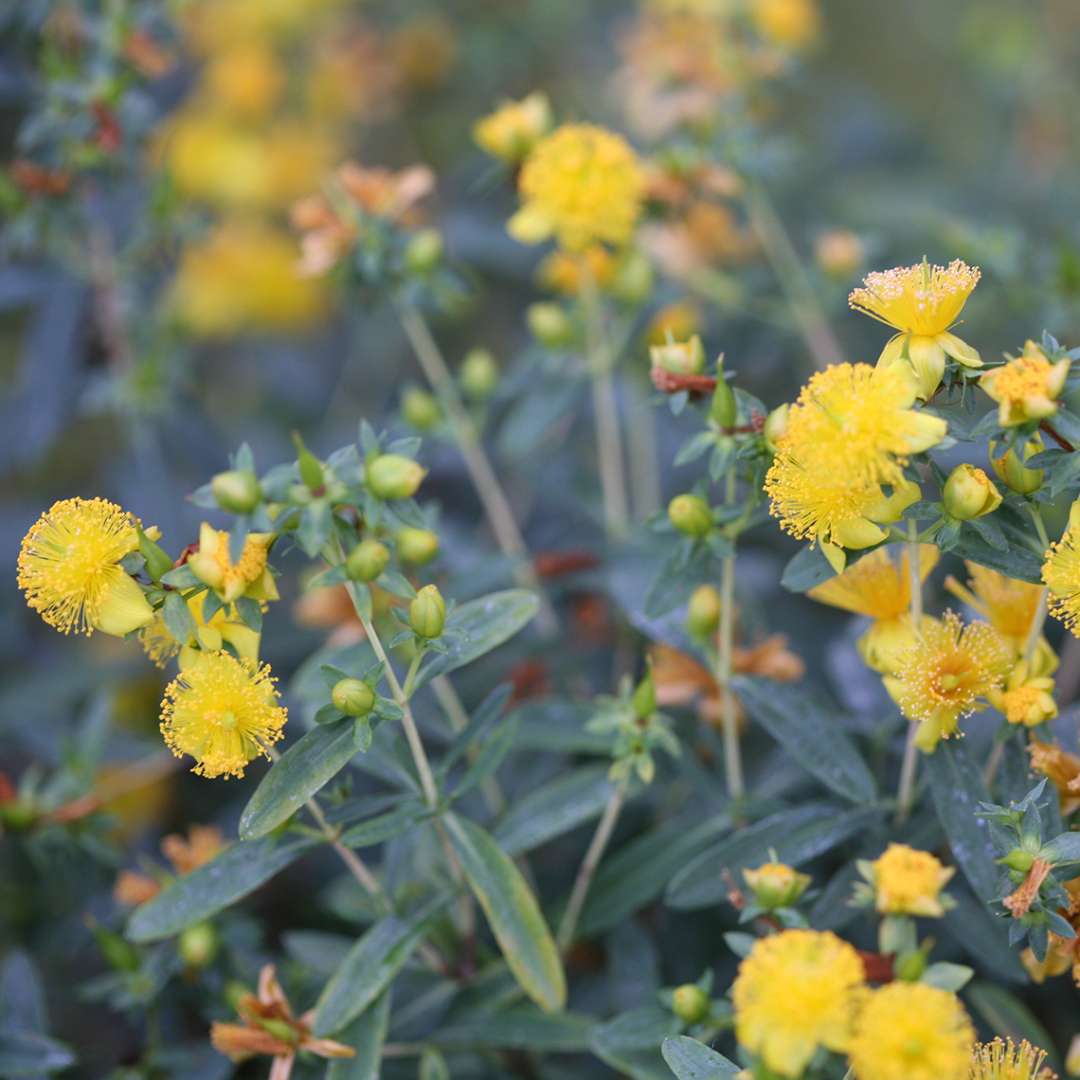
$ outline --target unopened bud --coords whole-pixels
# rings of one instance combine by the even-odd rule
[[[965,463],[956,467],[946,481],[943,491],[945,508],[951,516],[960,520],[971,520],[992,512],[998,508],[1003,500],[1001,494],[983,470]]]
[[[247,514],[254,510],[261,498],[261,490],[257,477],[249,470],[234,469],[219,473],[211,479],[211,490],[220,508],[228,512],[238,514]]]
[[[658,367],[672,374],[679,375],[697,375],[703,371],[706,357],[700,337],[696,334],[683,342],[671,342],[650,346],[650,360],[653,367]]]
[[[319,491],[324,485],[324,475],[322,463],[307,449],[299,433],[293,432],[292,438],[298,454],[298,464],[301,481],[312,492]]]
[[[533,303],[527,308],[526,317],[529,330],[540,343],[550,348],[557,348],[567,345],[573,340],[574,334],[572,323],[559,304],[547,302]]]
[[[925,972],[927,965],[927,957],[921,949],[916,949],[900,954],[894,962],[894,973],[898,980],[909,982],[917,982]]]
[[[346,572],[350,580],[361,582],[371,582],[380,576],[389,563],[391,554],[388,548],[380,541],[370,538],[358,544],[348,555],[345,565]]]
[[[688,536],[695,538],[701,538],[708,534],[713,526],[712,513],[707,502],[699,496],[691,494],[682,494],[672,499],[668,508],[669,519],[678,530]]]
[[[1042,486],[1045,471],[1026,467],[1027,460],[1044,449],[1041,439],[1036,435],[1024,443],[1020,456],[1012,446],[999,454],[999,443],[991,441],[989,447],[990,462],[997,476],[1011,490],[1022,495],[1032,494]]]
[[[725,377],[722,362],[718,367],[716,388],[714,392],[710,409],[710,419],[722,428],[732,428],[735,424],[737,416],[737,405],[734,392],[730,384]]]
[[[242,999],[251,993],[250,988],[239,980],[233,979],[226,982],[223,991],[223,996],[226,1003],[232,1011],[236,1012]]]
[[[641,718],[648,718],[656,712],[657,702],[655,686],[651,669],[635,688],[632,699],[632,704],[636,715]]]
[[[672,1009],[676,1016],[685,1023],[692,1024],[700,1023],[708,1015],[710,1007],[710,1000],[708,995],[698,986],[694,984],[685,984],[676,988],[672,995]]]
[[[405,263],[409,270],[419,274],[426,274],[435,268],[443,258],[444,246],[442,236],[436,229],[429,228],[418,231],[410,239],[405,250]]]
[[[331,692],[331,701],[335,709],[347,716],[358,718],[368,715],[375,705],[376,695],[371,686],[362,680],[354,678],[343,678],[334,685]]]
[[[1026,874],[1036,860],[1034,854],[1021,848],[1014,848],[1009,853],[999,860],[1001,864],[1018,873]]]
[[[397,552],[402,561],[414,565],[423,565],[429,562],[437,555],[439,548],[439,541],[436,534],[428,530],[413,528],[400,529],[395,538]]]
[[[810,876],[799,872],[785,864],[777,862],[768,862],[754,869],[743,870],[743,877],[753,893],[757,903],[769,911],[794,904],[803,894],[812,882]]]
[[[763,434],[766,445],[771,452],[776,453],[778,445],[778,441],[787,430],[790,405],[785,403],[772,410],[766,419],[763,429]]]
[[[212,962],[218,947],[218,936],[213,924],[204,921],[188,927],[182,932],[178,940],[178,952],[185,965],[190,968],[203,968]]]
[[[408,424],[420,431],[428,431],[434,428],[440,421],[441,415],[438,403],[434,396],[428,392],[414,386],[406,389],[402,396],[401,407],[402,415]]]
[[[469,351],[463,360],[459,375],[462,388],[469,397],[475,400],[484,400],[493,393],[498,383],[499,371],[495,360],[489,349],[475,348]]]
[[[372,460],[366,467],[366,480],[369,490],[378,497],[384,499],[401,499],[413,497],[427,472],[421,465],[409,458],[395,454],[384,454]]]
[[[695,589],[690,598],[687,615],[687,628],[691,635],[698,638],[708,638],[717,631],[721,615],[722,603],[720,593],[715,587],[705,584]]]
[[[419,637],[427,639],[438,638],[442,633],[445,625],[446,611],[445,601],[435,584],[422,587],[409,605],[409,625]]]

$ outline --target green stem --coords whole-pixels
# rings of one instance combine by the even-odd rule
[[[902,763],[898,789],[896,822],[901,825],[909,816],[913,800],[918,758],[918,749],[915,742],[918,726],[909,722],[909,729]],[[908,523],[908,547],[911,601],[911,618],[913,631],[917,636],[921,635],[921,625],[923,612],[922,599],[922,584],[920,566],[920,552],[917,521],[910,519]]]
[[[731,537],[733,552],[723,557],[721,567],[721,607],[718,637],[716,680],[722,692],[722,711],[721,715],[726,783],[729,797],[739,803],[744,798],[745,788],[740,747],[736,701],[730,686],[733,674],[735,586],[736,556],[734,550],[736,539]],[[733,503],[735,495],[735,473],[732,465],[727,472],[725,483],[725,503]]]

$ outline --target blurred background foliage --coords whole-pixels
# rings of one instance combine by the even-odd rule
[[[45,826],[24,846],[0,838],[0,939],[5,985],[22,984],[25,1009],[40,1007],[15,945],[32,950],[46,986],[51,1032],[89,1051],[79,1075],[100,1076],[134,1056],[137,1038],[104,1003],[87,1004],[75,984],[102,972],[101,948],[88,927],[115,921],[111,892],[117,871],[156,849],[161,834],[213,820],[230,829],[244,794],[234,784],[208,784],[155,758],[161,680],[130,644],[100,637],[73,647],[35,619],[16,592],[13,570],[20,537],[53,498],[103,493],[176,538],[195,539],[203,511],[179,497],[201,485],[246,440],[260,465],[291,457],[288,434],[295,428],[318,454],[353,439],[359,416],[404,429],[398,413],[403,388],[421,378],[397,321],[384,305],[341,304],[322,283],[296,280],[288,207],[340,159],[400,168],[422,161],[438,178],[428,216],[442,228],[458,281],[434,328],[453,364],[478,345],[497,356],[504,378],[489,408],[488,433],[534,552],[598,548],[603,540],[590,478],[576,449],[590,437],[578,397],[558,394],[558,372],[543,371],[522,312],[536,296],[537,253],[505,235],[513,192],[472,141],[472,124],[503,98],[545,90],[560,116],[604,123],[642,140],[627,116],[627,51],[636,9],[628,0],[313,2],[276,38],[274,71],[233,88],[212,66],[221,46],[258,40],[207,3],[17,1],[0,8],[0,209],[6,220],[0,279],[1,562],[10,568],[0,584],[0,784],[40,774],[44,803],[61,808],[90,790],[106,793],[107,813],[81,827]],[[983,267],[983,280],[967,307],[965,337],[987,357],[1015,350],[1045,327],[1067,344],[1080,337],[1080,218],[1075,178],[1080,161],[1080,7],[1072,0],[820,0],[820,40],[752,102],[761,135],[742,151],[769,192],[845,356],[870,362],[881,346],[880,327],[847,311],[846,295],[864,269],[958,257]],[[694,306],[709,353],[723,351],[741,386],[770,406],[792,397],[814,366],[768,265],[752,254],[739,269],[719,258]],[[837,632],[842,616],[780,592],[775,582],[792,548],[768,526],[748,535],[740,585],[749,620],[766,608],[816,677],[838,682],[848,705],[880,701]],[[460,598],[492,584],[472,545],[480,511],[450,442],[425,441],[426,493],[442,506],[443,571]],[[233,916],[228,931],[239,949],[260,950],[285,925],[339,926],[340,909],[295,877],[261,894],[251,914]],[[299,589],[288,567],[266,634],[267,658],[284,679],[340,622],[337,613],[290,607]],[[606,691],[601,583],[584,573],[566,591],[580,653],[575,677]],[[703,949],[718,949],[718,931],[687,914],[668,913],[663,980],[696,979]],[[560,658],[509,657],[494,668],[525,686],[561,684]],[[252,135],[254,158],[232,159],[214,142],[227,100],[232,123]],[[647,336],[642,325],[623,360],[625,379],[647,392]],[[540,378],[551,396],[530,430],[513,401]],[[659,461],[667,463],[690,428],[661,408]],[[688,294],[684,285],[665,279],[649,313]],[[620,593],[643,592],[651,577],[628,568]],[[161,772],[123,796],[133,764]],[[464,697],[477,701],[490,671],[465,677]],[[664,467],[663,500],[686,486],[677,471]],[[225,1060],[210,1054],[201,1076],[217,1075]],[[76,198],[62,190],[70,173],[82,176]]]

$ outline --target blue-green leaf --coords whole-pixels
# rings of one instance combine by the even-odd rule
[[[723,1056],[696,1040],[683,1035],[666,1038],[660,1048],[664,1059],[678,1080],[722,1080],[738,1073],[740,1068]]]

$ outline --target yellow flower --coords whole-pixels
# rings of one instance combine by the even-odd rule
[[[868,666],[881,673],[891,672],[898,656],[915,644],[910,614],[911,580],[908,547],[904,545],[899,548],[899,561],[893,558],[898,547],[882,547],[864,556],[835,577],[809,590],[807,595],[817,601],[872,619],[874,623],[858,641],[859,653]],[[919,544],[919,579],[923,583],[937,564],[940,552],[933,544]]]
[[[919,398],[929,399],[940,384],[947,355],[967,367],[979,367],[982,363],[977,351],[950,332],[980,277],[980,271],[956,259],[947,267],[931,265],[926,262],[866,275],[862,286],[849,295],[850,306],[900,331],[886,345],[878,361],[879,366],[909,365],[917,377]]]
[[[280,62],[272,49],[264,42],[257,39],[236,41],[210,60],[203,75],[203,86],[208,102],[219,108],[246,116],[258,116],[267,112],[279,99],[285,83],[285,75]]]
[[[975,1032],[959,999],[952,993],[920,983],[894,982],[872,993],[860,1013],[850,1048],[849,1058],[856,1080],[967,1080]]]
[[[940,892],[955,873],[954,868],[945,868],[933,854],[898,843],[891,843],[883,854],[871,864],[876,909],[880,914],[942,917],[947,909]]]
[[[994,1038],[991,1042],[977,1045],[973,1052],[968,1080],[1055,1080],[1052,1071],[1043,1067],[1047,1054],[1025,1040],[1016,1045],[1011,1039]]]
[[[988,696],[989,703],[1004,715],[1010,724],[1033,727],[1049,721],[1058,715],[1058,708],[1053,696],[1055,681],[1050,675],[1034,671],[1030,662],[1022,660],[1015,665],[1006,682],[1004,688],[992,691]]]
[[[993,400],[999,403],[999,424],[1003,427],[1014,426],[1054,415],[1057,411],[1057,399],[1064,388],[1071,361],[1066,358],[1052,364],[1037,344],[1029,340],[1025,344],[1023,355],[987,372],[979,378],[979,385]]]
[[[743,876],[758,904],[769,909],[788,906],[796,902],[813,881],[809,875],[802,873],[783,863],[771,862],[763,864],[755,869],[743,869]]]
[[[188,606],[196,625],[196,634],[193,640],[181,643],[170,633],[160,612],[155,613],[153,621],[141,630],[140,641],[149,658],[161,668],[173,657],[180,654],[180,667],[184,668],[198,656],[200,651],[209,652],[220,651],[225,643],[230,644],[240,658],[256,661],[258,657],[260,634],[246,625],[238,615],[233,604],[218,608],[209,620],[204,619],[204,605],[208,594],[201,593],[188,599]]]
[[[535,92],[518,101],[506,101],[494,112],[478,121],[473,127],[473,137],[477,144],[489,154],[511,164],[518,162],[528,155],[539,139],[550,131],[553,121],[551,106],[546,94]]]
[[[610,285],[615,276],[618,264],[610,251],[601,245],[593,245],[579,253],[557,250],[543,260],[539,268],[538,275],[541,283],[552,291],[568,295],[575,295],[580,292],[586,272],[596,287],[603,289]]]
[[[1047,599],[1049,612],[1059,620],[1076,636],[1080,637],[1080,537],[1080,500],[1076,500],[1070,509],[1068,526],[1060,540],[1052,544],[1046,555],[1042,570],[1042,578],[1049,591]]]
[[[230,551],[230,534],[204,523],[201,527],[198,550],[189,556],[187,564],[198,579],[214,590],[228,603],[244,596],[259,600],[274,600],[278,598],[277,589],[267,563],[267,555],[273,536],[267,533],[250,533],[246,538],[240,558],[234,564]]]
[[[1031,760],[1031,770],[1047,777],[1057,790],[1062,816],[1067,817],[1080,808],[1080,758],[1055,744],[1041,741],[1033,735],[1027,747]]]
[[[915,742],[925,752],[932,752],[940,739],[955,735],[960,717],[972,714],[993,691],[1000,688],[1012,664],[1013,654],[1007,642],[992,626],[985,623],[963,624],[956,614],[950,611],[925,627],[915,645],[899,657],[894,674],[885,676],[884,685],[906,718],[919,725]]]
[[[259,755],[269,756],[266,749],[281,738],[287,717],[286,709],[278,704],[278,695],[268,666],[240,660],[225,652],[202,653],[167,686],[161,709],[161,730],[166,744],[176,757],[190,755],[197,760],[192,772],[207,777],[242,776],[246,765]]]
[[[645,180],[635,153],[623,137],[591,124],[562,125],[537,144],[523,165],[518,185],[523,205],[507,225],[512,236],[524,243],[538,243],[555,236],[560,246],[572,251],[581,251],[598,242],[621,246],[630,240],[642,208]]]
[[[912,409],[916,393],[910,375],[898,368],[845,363],[829,367],[811,378],[788,413],[786,428],[776,441],[777,452],[765,481],[771,512],[790,535],[824,543],[827,556],[831,546],[858,549],[878,544],[887,536],[880,524],[899,519],[904,508],[919,498],[918,487],[904,478],[903,469],[907,456],[935,446],[946,434],[946,421]]]
[[[946,511],[955,518],[964,521],[971,520],[992,513],[999,508],[1004,498],[983,470],[963,462],[952,470],[943,487],[943,500]]]
[[[800,1077],[819,1046],[842,1053],[848,1046],[859,997],[864,987],[864,965],[855,949],[832,933],[790,929],[758,941],[741,964],[733,988],[736,1036],[741,1045],[756,1055],[775,1073],[790,1078]]]
[[[115,504],[103,499],[73,498],[56,502],[31,528],[23,539],[17,563],[17,580],[29,606],[40,614],[44,621],[65,634],[72,632],[91,634],[95,629],[120,637],[149,623],[155,615],[142,589],[119,563],[138,548],[138,520]]]
[[[997,631],[1008,639],[1018,653],[1023,650],[1040,605],[1042,590],[1039,585],[1014,579],[977,563],[965,561],[965,566],[970,577],[966,588],[950,574],[944,582],[946,589],[988,620]]]
[[[814,0],[752,0],[750,12],[755,28],[762,37],[778,45],[798,50],[806,47],[816,39],[820,31],[820,14]]]

